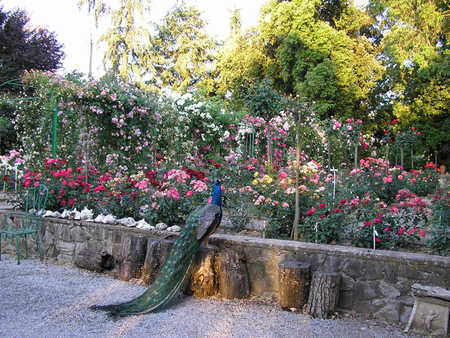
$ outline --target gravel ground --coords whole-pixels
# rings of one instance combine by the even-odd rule
[[[218,298],[196,299],[186,296],[180,295],[169,308],[161,312],[138,316],[132,316],[114,321],[108,319],[104,312],[93,312],[87,308],[94,304],[110,304],[132,299],[145,291],[145,286],[119,281],[112,276],[88,272],[69,265],[58,265],[33,259],[21,260],[21,265],[16,265],[15,255],[3,255],[0,264],[0,337],[40,338],[71,337],[177,337],[227,338],[232,337],[264,338],[275,337],[300,337],[304,338],[337,337],[355,338],[360,337],[419,337],[402,333],[404,326],[385,323],[352,314],[338,314],[335,319],[324,320],[314,319],[304,314],[282,311],[274,300],[257,298],[242,300],[226,300]]]

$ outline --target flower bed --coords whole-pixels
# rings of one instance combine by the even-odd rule
[[[134,174],[118,171],[101,172],[92,166],[87,168],[82,165],[71,167],[64,159],[46,159],[42,169],[27,170],[20,183],[24,189],[33,185],[44,184],[49,188],[50,194],[47,209],[57,211],[88,208],[93,210],[94,214],[111,214],[118,218],[131,217],[136,220],[143,219],[153,225],[163,222],[169,225],[183,224],[185,218],[197,205],[209,201],[213,177],[226,177],[224,196],[224,208],[235,230],[243,230],[252,218],[262,217],[266,219],[265,236],[272,238],[289,238],[293,227],[295,212],[295,162],[290,161],[284,169],[267,168],[255,161],[248,165],[233,163],[218,163],[213,160],[200,166],[194,159],[188,160],[189,166],[173,168],[161,160],[150,168],[144,168]],[[386,162],[379,159],[367,158],[360,160],[358,168],[348,171],[342,170],[335,176],[320,169],[320,165],[312,161],[300,165],[298,192],[300,217],[298,227],[301,241],[329,244],[349,243],[359,247],[393,250],[406,249],[419,242],[426,242],[428,251],[448,256],[450,247],[449,221],[450,209],[450,196],[448,192],[438,190],[441,175],[430,162],[420,171],[406,172],[398,167],[389,168]],[[417,194],[428,194],[428,199],[432,203],[427,203]]]

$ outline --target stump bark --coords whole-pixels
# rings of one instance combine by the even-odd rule
[[[316,271],[313,275],[307,310],[310,315],[315,318],[320,318],[324,319],[328,317],[336,311],[339,295],[341,277],[339,273],[325,272]]]
[[[250,287],[249,276],[247,268],[245,255],[241,252],[237,252],[225,248],[219,253],[218,259],[219,291],[220,295],[228,299],[239,298],[247,298],[250,294]]]
[[[100,272],[114,268],[114,264],[115,264],[113,256],[105,252],[98,252],[88,249],[84,249],[76,253],[74,259],[74,264],[79,268],[89,270],[89,271]]]
[[[279,263],[279,297],[280,305],[283,310],[290,310],[294,309],[298,310],[302,310],[307,303],[311,278],[311,264],[297,261],[288,261],[286,260]]]
[[[165,240],[158,237],[148,238],[146,253],[141,275],[142,275],[141,279],[143,283],[147,284],[151,284],[155,281],[165,262],[172,246],[174,242],[173,240]]]
[[[118,255],[118,279],[120,280],[127,281],[133,278],[141,279],[142,273],[142,268],[144,263],[146,252],[147,240],[142,237],[129,236],[131,237],[125,237],[122,239]]]
[[[184,292],[196,298],[202,298],[212,296],[219,292],[219,288],[216,267],[215,263],[219,253],[219,249],[215,248],[207,248],[201,247],[194,257],[191,267],[191,272]]]

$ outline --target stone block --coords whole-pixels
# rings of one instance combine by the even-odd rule
[[[321,269],[321,270],[333,272],[340,272],[343,264],[343,260],[342,257],[336,256],[327,256],[325,260]]]
[[[352,309],[354,300],[352,294],[352,292],[347,291],[343,291],[341,290],[338,301],[338,308],[348,310]]]
[[[446,337],[448,333],[448,326],[450,302],[436,298],[426,297],[416,297],[416,299],[411,315],[410,319],[405,329],[405,332],[417,333],[429,336],[437,336]]]
[[[365,265],[363,261],[354,259],[350,259],[352,260],[348,260],[347,264],[345,264],[342,270],[344,273],[355,279],[359,279],[361,275],[361,271],[363,271]]]
[[[86,241],[85,240],[85,235],[84,237],[85,232],[80,226],[76,226],[70,229],[70,235],[71,241],[78,242]]]
[[[386,281],[381,280],[378,285],[379,291],[384,297],[389,299],[393,299],[397,298],[401,296],[401,292],[397,289],[396,289],[394,285],[384,282]]]
[[[68,255],[72,255],[72,259],[74,256],[76,245],[75,243],[60,241],[56,246],[56,250],[62,254]]]
[[[365,264],[364,269],[361,276],[363,280],[376,280],[384,278],[385,271],[384,266],[384,264],[380,264],[380,262],[376,261],[367,261]]]
[[[384,270],[385,274],[384,276],[384,280],[389,283],[394,283],[397,281],[398,275],[398,263],[396,263],[386,262],[384,265]]]
[[[365,314],[372,314],[371,307],[372,305],[372,301],[358,301],[354,300],[352,307],[352,310],[358,313]]]
[[[369,283],[365,282],[356,282],[354,287],[353,290],[353,296],[356,301],[362,301],[369,300],[377,298],[379,294],[374,286]]]
[[[395,322],[400,321],[400,315],[399,317],[401,307],[401,303],[399,301],[388,299],[383,300],[377,299],[372,302],[372,306],[373,316],[377,318],[389,318],[390,321]]]

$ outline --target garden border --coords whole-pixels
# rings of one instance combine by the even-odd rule
[[[338,308],[342,310],[354,311],[392,322],[400,321],[404,323],[408,322],[414,303],[411,286],[416,283],[428,286],[437,286],[450,290],[450,258],[419,253],[398,252],[319,244],[233,235],[215,234],[210,238],[210,244],[242,252],[244,254],[249,274],[251,294],[260,297],[278,295],[278,263],[283,260],[297,260],[310,263],[313,271],[339,272],[342,277]],[[44,258],[63,262],[73,262],[76,253],[84,249],[106,252],[116,257],[123,237],[130,234],[146,237],[167,237],[177,234],[165,231],[145,230],[116,225],[51,218],[44,218],[40,231],[42,251]],[[8,210],[0,210],[0,228],[4,226],[4,215]],[[8,240],[2,247],[6,250],[15,250],[14,246]]]

